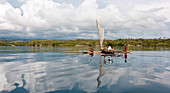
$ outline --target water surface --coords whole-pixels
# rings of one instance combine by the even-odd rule
[[[131,53],[127,54],[127,59],[125,59],[125,55],[117,57],[105,57],[95,54],[93,56],[89,55],[84,55],[80,52],[89,48],[85,47],[78,47],[80,48],[72,47],[30,47],[22,46],[18,47],[0,46],[0,93],[62,93],[83,93],[89,92],[112,93],[170,93],[170,52],[170,48],[160,47],[132,47],[128,49],[133,50]],[[115,47],[116,50],[121,50],[123,47]]]

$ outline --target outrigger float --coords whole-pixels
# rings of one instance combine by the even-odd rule
[[[81,53],[86,54],[98,54],[102,56],[119,56],[125,54],[130,53],[130,51],[96,51],[92,52],[88,51],[84,51]]]
[[[96,19],[97,31],[98,29],[99,39],[100,43],[101,51],[84,51],[81,53],[86,54],[98,54],[102,56],[106,56],[104,55],[109,56],[117,55],[121,55],[126,54],[131,52],[126,50],[128,49],[126,48],[125,50],[121,51],[114,51],[116,50],[112,51],[106,51],[101,47],[103,47],[104,33],[104,28],[98,24],[97,20]]]

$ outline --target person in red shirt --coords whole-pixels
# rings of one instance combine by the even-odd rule
[[[125,44],[124,49],[123,51],[127,51],[127,46]]]

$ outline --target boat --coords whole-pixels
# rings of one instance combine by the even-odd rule
[[[101,52],[104,56],[105,54],[108,55],[108,54],[113,55],[116,53],[116,54],[121,53],[128,53],[131,51],[127,51],[127,47],[125,46],[126,49],[122,51],[116,51],[114,50],[110,51],[106,51],[102,48],[103,44],[104,36],[104,28],[98,24],[98,22],[96,19],[96,23],[99,36],[100,43],[101,51]]]
[[[99,26],[97,19],[96,22],[99,38],[100,44],[100,50],[102,51],[92,51],[94,52],[88,51],[83,51],[84,54],[88,54],[99,53],[102,55],[114,55],[116,53],[117,54],[124,53],[128,53],[131,51],[127,51],[127,47],[126,46],[126,50],[120,51],[114,51],[116,50],[108,51],[104,50],[103,47],[104,33],[104,26],[103,28],[100,24]]]
[[[113,54],[114,56],[115,51],[106,51],[103,49],[103,45],[104,35],[104,26],[103,28],[100,24],[99,26],[97,19],[96,22],[96,23],[99,36],[100,45],[100,49],[102,54]]]
[[[108,54],[114,54],[116,52],[112,51],[103,51],[105,50],[101,51],[101,53]]]

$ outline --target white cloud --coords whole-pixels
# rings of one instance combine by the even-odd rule
[[[63,39],[67,36],[67,39],[86,38],[96,39],[96,36],[93,34],[97,34],[95,20],[98,19],[99,23],[104,26],[106,34],[106,39],[125,38],[137,37],[150,38],[164,36],[168,37],[170,34],[167,24],[165,23],[170,21],[169,13],[170,13],[169,1],[167,0],[157,2],[157,1],[153,0],[149,1],[143,0],[137,1],[133,0],[121,1],[123,0],[118,1],[106,0],[107,1],[95,0],[85,0],[81,3],[79,2],[80,5],[76,6],[72,3],[64,3],[64,0],[62,3],[58,3],[57,0],[17,0],[23,3],[20,9],[12,7],[7,1],[3,0],[3,3],[0,3],[0,29],[1,37],[8,38],[8,34],[3,32],[8,30],[9,32],[15,34],[14,38],[21,38],[26,37],[24,38],[49,39]],[[137,31],[138,36],[134,36]],[[103,3],[104,7],[101,7]],[[23,11],[23,17],[21,15]]]
[[[1,0],[0,3],[1,4],[5,4],[6,2],[6,0]]]

